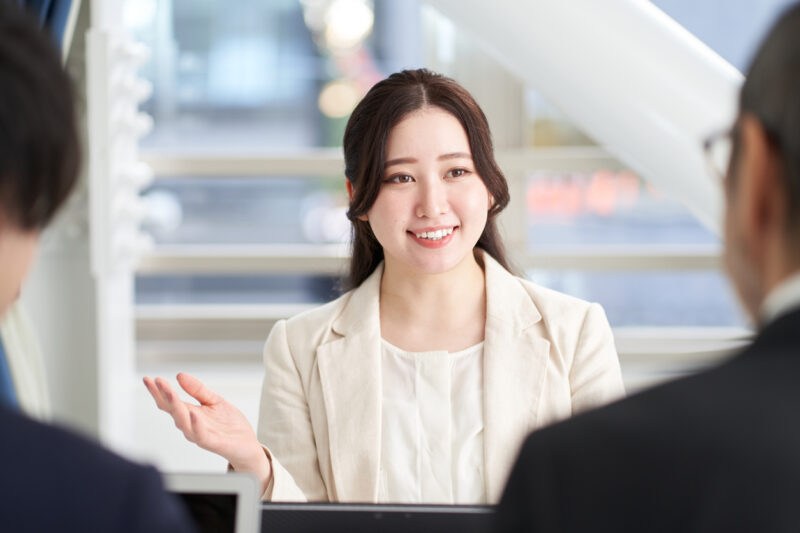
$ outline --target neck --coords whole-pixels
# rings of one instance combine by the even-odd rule
[[[781,236],[781,238],[774,238],[768,241],[767,252],[761,268],[763,275],[763,286],[762,305],[765,298],[787,279],[800,272],[800,260],[797,256],[797,251],[792,249],[792,245],[788,244],[786,239]]]
[[[380,314],[382,334],[386,340],[402,348],[415,351],[423,351],[443,349],[451,351],[465,348],[483,340],[486,308],[484,271],[471,253],[464,261],[450,271],[437,274],[412,273],[390,260],[386,262],[380,290]]]
[[[764,290],[764,294],[762,301],[779,286],[790,278],[800,273],[800,265],[798,265],[793,268],[786,268],[769,276],[769,278],[765,280]]]

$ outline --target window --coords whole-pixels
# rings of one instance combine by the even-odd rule
[[[144,107],[155,119],[154,131],[141,144],[143,157],[156,171],[156,179],[145,195],[150,215],[145,225],[158,246],[142,264],[135,290],[141,323],[194,321],[192,305],[204,308],[204,321],[230,322],[238,306],[263,315],[265,323],[336,295],[346,268],[348,226],[339,146],[348,111],[374,82],[401,67],[427,65],[455,77],[472,91],[489,116],[498,148],[497,155],[512,190],[512,204],[501,220],[509,248],[519,267],[538,283],[603,304],[614,328],[699,327],[740,328],[745,324],[719,266],[720,240],[677,203],[619,164],[538,95],[519,82],[438,14],[413,0],[243,1],[233,9],[225,1],[125,0],[125,22],[136,37],[156,50],[144,73],[154,84],[153,98]],[[691,28],[693,17],[709,16],[704,10],[677,2],[656,2]],[[348,15],[339,19],[321,10],[335,8]],[[142,327],[139,340],[148,341],[149,327]],[[714,35],[718,39],[737,40],[729,33]],[[334,20],[348,21],[332,30]]]
[[[220,379],[222,395],[242,398],[242,407],[252,420],[257,409],[258,363],[264,340],[274,322],[336,296],[347,265],[347,224],[340,144],[349,110],[374,82],[403,67],[426,66],[453,76],[473,93],[490,119],[500,164],[509,181],[513,201],[500,221],[508,247],[519,270],[538,283],[603,305],[614,329],[628,391],[714,362],[746,337],[745,323],[719,265],[720,240],[676,202],[621,165],[529,87],[525,87],[454,25],[416,0],[242,0],[234,4],[220,0],[123,0],[125,22],[131,33],[155,52],[143,73],[153,84],[153,97],[143,108],[154,117],[154,132],[141,142],[141,154],[157,175],[144,197],[150,214],[144,227],[153,235],[157,248],[141,263],[136,282],[138,361],[140,368],[191,362],[212,377],[244,360],[246,378]],[[769,18],[784,1],[746,2],[658,0],[654,2],[741,69]],[[152,458],[162,453],[160,444],[142,444]],[[166,461],[184,465],[182,447]],[[156,417],[148,403],[145,417]]]

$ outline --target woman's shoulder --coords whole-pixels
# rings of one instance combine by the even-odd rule
[[[537,313],[547,321],[557,321],[582,320],[590,310],[600,306],[543,286],[535,282],[511,273],[490,256],[485,254],[486,275],[487,289],[491,306],[498,313],[506,315],[511,314],[530,314],[535,317]]]
[[[580,336],[588,332],[601,332],[604,336],[610,333],[610,326],[604,310],[600,304],[588,301],[548,288],[526,279],[516,278],[527,294],[541,317],[543,326],[549,331],[552,338],[577,340]]]
[[[599,305],[546,287],[527,279],[514,276],[529,296],[531,300],[543,316],[549,317],[553,315],[562,315],[566,314],[570,315],[579,314],[582,316],[586,314],[590,307]]]
[[[346,307],[354,291],[351,290],[346,292],[330,302],[311,308],[286,319],[286,325],[287,329],[305,331],[309,332],[320,329],[330,329],[332,323],[339,317]]]
[[[286,319],[279,320],[270,331],[265,347],[264,355],[269,360],[280,359],[290,353],[296,364],[304,367],[313,360],[315,351],[320,345],[334,338],[333,325],[346,307],[352,295],[352,291],[344,294],[332,301],[302,312]]]

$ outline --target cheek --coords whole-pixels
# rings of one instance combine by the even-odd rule
[[[467,191],[459,197],[459,207],[462,212],[462,217],[469,214],[470,218],[476,221],[482,221],[483,225],[488,216],[489,204],[489,195],[488,191],[482,182],[478,182]]]
[[[20,250],[20,254],[14,259],[12,259],[12,267],[13,277],[17,285],[20,287],[33,263],[35,254],[35,246],[31,243],[26,243],[26,246]]]
[[[33,238],[26,238],[15,241],[4,247],[0,246],[0,262],[3,266],[0,278],[0,317],[4,314],[5,310],[16,300],[23,282],[34,261],[37,240]]]
[[[729,200],[725,210],[723,221],[723,256],[725,265],[728,271],[732,273],[735,270],[737,258],[737,252],[740,244],[738,235],[736,229],[736,224],[735,213],[732,205]]]
[[[743,221],[745,217],[742,211],[742,206],[735,194],[727,193],[723,223],[723,234],[725,247],[733,249],[740,247],[743,243],[744,235],[743,231],[744,226]]]
[[[392,227],[400,223],[403,218],[401,212],[403,208],[402,201],[394,195],[381,192],[370,209],[367,213],[368,222],[375,233],[380,233],[383,229]]]

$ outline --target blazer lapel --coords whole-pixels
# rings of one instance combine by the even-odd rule
[[[332,496],[341,501],[362,502],[374,502],[377,495],[381,441],[381,382],[379,300],[381,278],[383,269],[382,265],[353,292],[341,315],[333,322],[334,340],[320,345],[317,349],[318,365],[328,424],[331,466],[334,478],[335,492]]]
[[[533,326],[541,320],[541,315],[518,279],[511,275],[490,256],[484,253],[487,294],[487,312],[484,347],[484,434],[485,478],[488,501],[493,502],[499,501],[508,475],[525,436],[537,423],[540,398],[544,385],[550,345],[549,341],[541,337]]]
[[[341,315],[333,322],[334,339],[317,347],[318,366],[328,423],[331,467],[334,477],[334,497],[339,501],[374,502],[377,497],[381,442],[381,404],[382,390],[379,305],[380,283],[383,270],[382,264],[352,295]],[[488,501],[499,501],[509,472],[525,435],[537,422],[540,396],[543,390],[550,343],[541,337],[533,326],[542,318],[522,284],[487,254],[483,254],[487,289],[487,313],[484,348],[484,428],[485,479]]]

